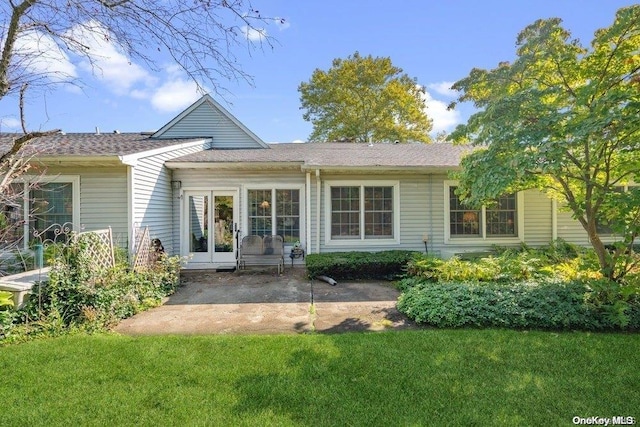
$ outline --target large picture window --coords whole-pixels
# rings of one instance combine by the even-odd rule
[[[248,207],[248,233],[254,235],[271,235],[276,234],[282,236],[285,243],[294,243],[300,240],[300,189],[251,189],[247,191]]]
[[[330,204],[329,211],[330,225],[328,230],[330,234],[330,239],[334,241],[376,239],[387,240],[396,238],[396,224],[395,199],[397,190],[395,185],[329,185]]]
[[[465,206],[456,194],[457,185],[447,185],[448,207],[447,217],[448,221],[449,237],[453,239],[474,238],[515,238],[519,236],[518,228],[519,217],[518,194],[507,194],[500,197],[494,203],[487,207],[484,206],[480,209],[472,209]]]

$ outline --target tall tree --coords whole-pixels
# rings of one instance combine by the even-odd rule
[[[362,56],[356,52],[345,59],[334,59],[331,68],[327,71],[316,69],[308,82],[299,84],[301,108],[305,110],[303,118],[313,124],[313,131],[309,138],[312,141],[342,141],[365,142],[372,138],[375,142],[396,141],[407,142],[411,141],[430,142],[429,132],[433,124],[425,112],[424,89],[399,68],[393,65],[389,57]]]
[[[473,69],[467,77],[455,83],[452,88],[462,92],[458,101],[472,101],[479,110],[453,132],[451,140],[470,141],[480,148],[463,159],[459,191],[469,204],[486,203],[503,193],[532,188],[536,188],[563,202],[584,228],[599,260],[603,273],[611,279],[619,279],[629,270],[631,258],[626,256],[640,230],[640,191],[622,191],[629,183],[640,183],[640,6],[636,5],[618,10],[612,26],[596,31],[590,48],[585,48],[562,27],[560,19],[539,20],[524,29],[517,38],[517,57],[513,63],[501,63],[493,70]],[[607,224],[620,239],[614,252],[608,252],[602,240],[601,226]]]

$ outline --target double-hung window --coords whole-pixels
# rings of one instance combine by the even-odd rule
[[[301,218],[301,208],[300,189],[250,189],[247,191],[248,211],[248,234],[255,235],[279,235],[283,237],[285,243],[294,243],[300,240]]]
[[[328,200],[327,215],[328,220],[327,229],[328,241],[333,243],[365,240],[396,241],[398,234],[398,221],[399,217],[398,206],[398,182],[380,182],[358,184],[351,182],[328,182],[325,187]]]
[[[465,239],[471,241],[475,239],[521,239],[521,227],[523,219],[521,194],[506,194],[499,197],[493,204],[476,209],[465,206],[456,194],[457,187],[456,183],[445,183],[446,195],[445,219],[447,230],[448,238],[457,242]]]

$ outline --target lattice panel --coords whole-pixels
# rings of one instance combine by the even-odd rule
[[[108,229],[84,232],[78,235],[79,239],[90,234],[90,244],[85,247],[86,254],[92,261],[92,271],[98,271],[111,268],[115,266],[114,248],[113,246],[112,231],[110,227]]]
[[[135,241],[135,252],[133,266],[133,270],[137,272],[149,268],[155,259],[152,255],[150,234],[148,226],[144,228],[136,230]]]

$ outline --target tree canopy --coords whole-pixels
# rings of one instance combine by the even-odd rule
[[[308,82],[301,83],[298,88],[304,120],[309,121],[313,124],[313,131],[309,137],[310,141],[339,141],[364,142],[370,139],[376,142],[394,141],[407,142],[411,141],[430,142],[431,121],[425,112],[424,89],[399,68],[393,65],[389,57],[362,56],[356,52],[345,59],[334,59],[331,68],[327,71],[316,69]]]
[[[463,159],[459,191],[461,197],[471,204],[487,203],[501,194],[535,187],[564,203],[585,229],[605,274],[613,280],[622,276],[630,269],[627,254],[640,230],[640,193],[628,184],[640,183],[640,5],[619,9],[612,25],[596,31],[590,47],[584,47],[563,28],[559,18],[539,20],[525,28],[517,38],[517,57],[512,63],[502,62],[493,70],[473,69],[467,77],[452,86],[461,93],[457,102],[472,101],[479,110],[453,132],[449,139],[471,142],[479,148]],[[621,239],[613,253],[607,251],[602,241],[602,227],[605,223]]]

